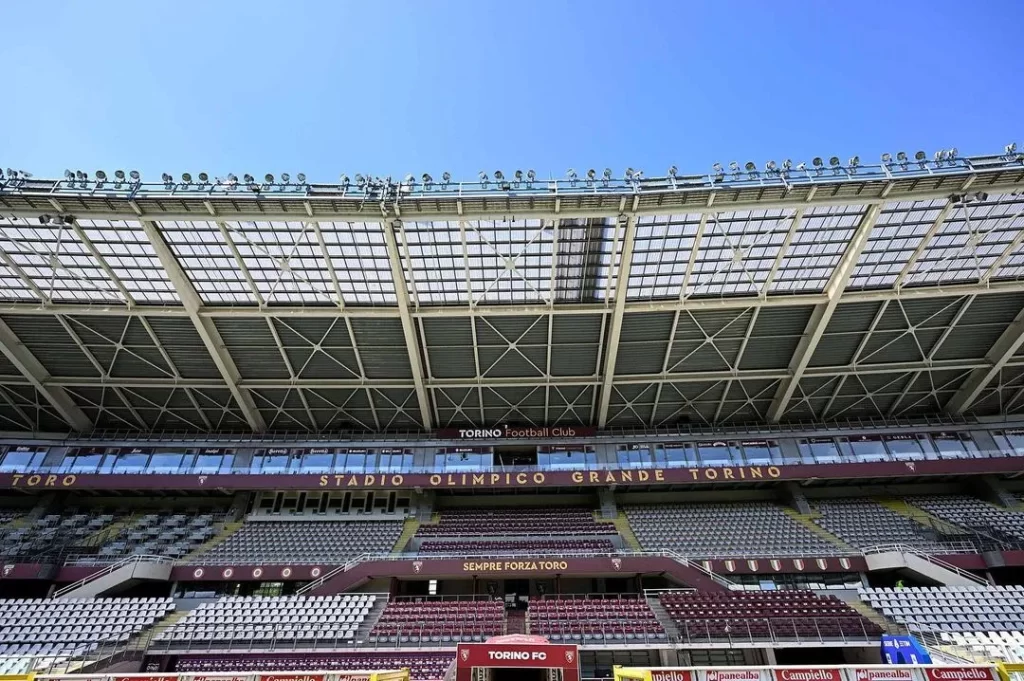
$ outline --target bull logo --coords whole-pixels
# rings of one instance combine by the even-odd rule
[[[611,560],[614,570],[619,571],[620,571],[622,566],[622,562],[620,558],[614,558]]]
[[[460,652],[460,656],[463,662],[469,661],[468,660],[470,653],[469,649],[465,648],[463,648]]]
[[[418,574],[420,573],[423,566],[423,562],[421,561],[416,561],[413,563],[414,573]]]
[[[15,568],[15,564],[7,564],[3,566],[2,575],[6,578],[13,572]]]
[[[575,655],[574,651],[570,650],[566,650],[565,655],[566,663],[573,664],[575,660]]]
[[[209,477],[205,475],[201,475],[198,479],[199,485],[204,485],[208,478]]]

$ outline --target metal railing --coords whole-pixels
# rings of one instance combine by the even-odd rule
[[[70,584],[55,591],[53,595],[55,598],[59,598],[73,591],[129,565],[137,565],[141,563],[148,563],[169,565],[173,564],[171,560],[162,556],[144,555],[135,555],[104,567],[75,582]]]
[[[915,547],[899,544],[891,544],[889,545],[881,545],[865,549],[864,556],[870,555],[895,552],[909,554],[933,564],[941,568],[952,572],[963,578],[982,586],[992,586],[988,581],[974,574]],[[975,553],[976,549],[972,548],[966,553]]]

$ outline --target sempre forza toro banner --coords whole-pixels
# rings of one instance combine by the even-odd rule
[[[890,665],[847,665],[843,666],[733,667],[701,668],[635,668],[615,667],[615,681],[998,681],[999,675],[995,666],[981,665],[972,666]]]
[[[648,468],[581,470],[535,470],[511,469],[476,472],[427,473],[262,474],[244,473],[214,474],[48,474],[0,473],[0,487],[48,490],[94,489],[99,490],[150,490],[163,489],[186,490],[214,489],[227,490],[268,490],[449,489],[507,489],[526,488],[628,486],[657,487],[669,485],[694,486],[816,479],[918,478],[932,476],[1024,473],[1024,457],[993,457],[982,459],[966,459],[785,465],[716,466],[687,468]]]

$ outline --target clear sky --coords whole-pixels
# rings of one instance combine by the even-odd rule
[[[534,168],[541,177],[610,166],[618,175],[628,164],[657,176],[674,163],[684,172],[705,172],[714,161],[806,160],[818,155],[875,161],[882,151],[957,148],[964,154],[996,153],[1010,140],[1024,145],[1024,43],[1020,42],[1024,0],[764,1],[436,0],[375,2],[281,0],[234,2],[0,1],[0,85],[4,96],[0,164],[56,177],[67,167],[89,171],[138,168],[151,181],[162,172],[306,173],[312,181],[334,181],[341,172],[401,175],[450,171],[458,179],[474,179],[477,172]]]

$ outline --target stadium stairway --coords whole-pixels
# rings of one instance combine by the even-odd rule
[[[243,526],[244,522],[242,519],[238,521],[228,522],[223,525],[220,531],[208,540],[189,553],[179,559],[182,562],[186,562],[195,558],[217,546],[226,540]]]
[[[643,549],[631,527],[624,511],[619,510],[616,517],[611,520],[615,527],[619,535],[625,543],[626,547],[632,550],[639,551]],[[598,519],[603,520],[607,521],[607,519]]]
[[[681,634],[675,621],[668,613],[657,596],[646,598],[647,603],[650,608],[668,636],[670,640],[681,640]]]
[[[419,520],[413,517],[407,517],[404,522],[402,532],[391,551],[392,555],[397,555],[403,553],[411,540],[418,531],[421,524]]]
[[[968,532],[961,527],[937,517],[920,508],[899,499],[884,498],[876,500],[880,505],[923,526],[928,529],[938,530],[944,534],[957,535],[964,535]]]
[[[883,615],[859,598],[856,593],[851,596],[843,599],[846,604],[863,616],[880,627],[884,631],[891,634],[904,635],[907,633],[906,628],[899,624],[889,620]]]
[[[805,514],[785,505],[782,509],[785,513],[813,534],[836,546],[837,548],[850,553],[860,553],[860,551],[851,546],[838,537],[816,523],[814,519],[822,517],[819,512],[813,512],[809,514]]]

